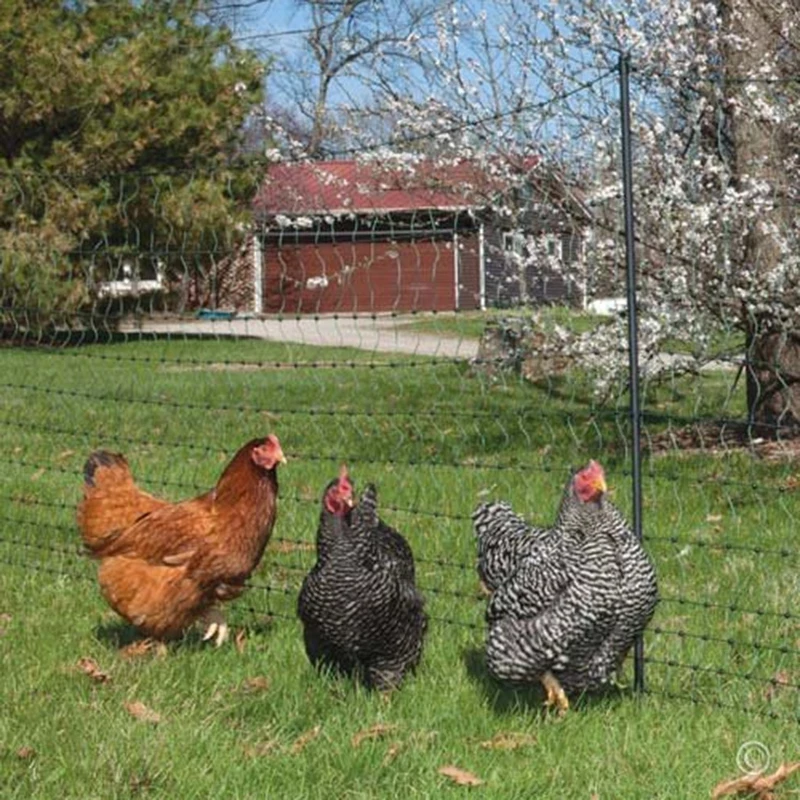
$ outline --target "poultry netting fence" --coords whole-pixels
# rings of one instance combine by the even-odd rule
[[[183,321],[182,330],[156,331],[162,321],[148,316],[111,328],[108,320],[87,319],[80,329],[35,339],[18,328],[12,346],[3,347],[2,521],[0,543],[4,570],[37,570],[83,582],[95,592],[95,565],[82,555],[75,519],[85,457],[98,446],[125,452],[144,488],[176,500],[209,489],[232,452],[247,439],[273,431],[280,436],[290,463],[282,470],[279,521],[262,565],[232,615],[244,625],[252,617],[292,624],[298,587],[314,559],[314,540],[322,486],[347,462],[357,486],[376,482],[384,517],[410,538],[433,625],[466,627],[481,645],[485,599],[479,591],[470,514],[482,498],[505,498],[532,522],[551,522],[570,468],[595,457],[606,466],[616,503],[631,517],[630,415],[625,398],[603,406],[593,404],[585,376],[570,371],[523,378],[522,370],[497,367],[501,357],[487,354],[466,331],[484,315],[454,314],[245,321],[246,336],[230,321]],[[748,438],[732,407],[743,402],[733,357],[698,375],[672,374],[665,384],[646,385],[643,415],[643,527],[646,545],[658,569],[662,602],[644,640],[648,691],[776,714],[797,714],[798,618],[795,612],[797,482],[792,440]],[[324,325],[329,346],[312,344]],[[405,352],[402,346],[416,337],[420,352]],[[720,419],[719,403],[732,406]],[[536,322],[546,329],[546,311]]]
[[[594,211],[560,177],[534,180],[537,202],[525,209],[540,222],[526,231],[524,214],[502,219],[478,213],[474,194],[454,206],[430,195],[431,175],[426,175],[424,199],[407,185],[382,209],[355,159],[322,174],[305,162],[284,164],[280,183],[262,193],[255,225],[233,245],[221,239],[149,247],[137,203],[157,212],[170,191],[147,173],[107,179],[103,202],[120,214],[115,236],[70,253],[71,274],[54,269],[70,290],[48,299],[33,281],[24,294],[4,294],[0,356],[0,568],[13,575],[34,570],[96,593],[96,566],[82,554],[75,518],[87,454],[98,447],[124,452],[143,488],[170,499],[190,497],[211,488],[230,456],[248,439],[276,432],[289,461],[280,471],[280,507],[275,533],[245,596],[230,607],[234,626],[266,621],[295,626],[296,593],[311,564],[322,489],[346,462],[357,488],[376,483],[382,513],[412,544],[432,626],[483,643],[485,598],[479,590],[471,512],[484,499],[505,499],[531,522],[551,523],[570,470],[594,458],[604,465],[615,502],[631,520],[634,482],[640,480],[643,539],[658,572],[661,601],[643,640],[646,688],[656,694],[783,717],[800,717],[800,629],[796,533],[800,500],[793,431],[783,420],[754,420],[752,396],[770,392],[739,327],[697,315],[705,330],[680,319],[657,329],[645,303],[640,321],[641,389],[641,477],[634,471],[625,293],[621,204]],[[338,209],[326,193],[324,213],[283,216],[280,192],[310,186],[316,193],[356,185],[373,207]],[[667,252],[643,223],[637,248],[644,270],[667,270]],[[698,267],[696,285],[676,282],[671,300],[695,303],[704,277]],[[4,260],[24,274],[32,253],[5,245]],[[513,167],[530,176],[538,161]],[[474,192],[476,173],[459,176]],[[199,176],[180,175],[181,190]]]

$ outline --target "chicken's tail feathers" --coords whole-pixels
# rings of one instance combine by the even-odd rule
[[[77,521],[84,544],[89,551],[96,555],[102,555],[103,547],[119,533],[141,517],[164,505],[165,501],[160,500],[140,490],[135,483],[127,461],[123,455],[99,449],[90,455],[84,466],[83,498],[77,506]]]
[[[379,521],[377,495],[377,490],[375,484],[368,484],[361,495],[360,499],[356,508],[357,517],[361,525],[371,529],[377,527]]]
[[[132,482],[132,477],[128,463],[124,456],[119,453],[114,453],[104,450],[99,450],[92,453],[87,460],[84,466],[84,481],[86,486],[93,488],[97,486],[97,482],[102,482],[105,471],[103,468],[123,471]],[[98,476],[98,470],[102,470]]]
[[[510,505],[504,502],[481,503],[474,511],[472,515],[473,529],[476,536],[480,539],[485,535],[499,528],[504,528],[510,524],[519,523],[519,517],[515,514]]]
[[[477,529],[479,525],[483,525],[489,513],[490,505],[489,503],[481,503],[476,507],[471,516],[474,528]]]

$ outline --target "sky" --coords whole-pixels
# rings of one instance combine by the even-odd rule
[[[296,0],[255,0],[252,6],[239,10],[240,20],[237,25],[237,38],[253,46],[262,46],[268,50],[289,48],[299,45],[302,41],[303,32],[308,29],[310,22],[308,12]]]
[[[311,16],[304,4],[295,0],[230,0],[244,7],[237,9],[236,38],[240,44],[261,52],[264,56],[281,53],[290,56],[307,47],[305,37],[311,27]],[[515,80],[513,71],[506,74],[502,88],[504,104],[515,107],[519,104],[534,105],[541,103],[546,106],[553,91],[546,83],[528,75],[526,84]],[[353,96],[359,101],[367,100],[367,90],[354,80],[340,79],[332,85],[329,101],[331,108],[337,105],[348,106]],[[289,87],[281,82],[283,77],[278,69],[274,69],[268,79],[268,104],[273,107],[294,108],[292,90],[297,93],[297,86]],[[487,12],[489,26],[499,22],[502,16],[498,3],[493,0],[468,0],[472,15],[483,10]],[[540,139],[550,133],[559,133],[551,124],[547,112],[532,114],[538,126],[530,135]],[[572,68],[571,80],[565,81],[564,88],[571,91],[579,83],[595,75],[581,74],[579,66],[580,59],[576,57],[573,64],[567,65],[568,69]],[[465,118],[479,117],[494,110],[491,97],[487,95],[479,99]],[[414,79],[411,85],[417,84],[422,98],[428,90],[424,82]],[[306,91],[302,96],[310,100],[313,95]],[[297,68],[294,64],[290,75],[297,75]],[[519,96],[513,93],[515,86],[519,86]],[[614,90],[612,86],[610,95],[613,101]],[[396,0],[383,0],[388,4]],[[506,113],[505,105],[501,112]]]

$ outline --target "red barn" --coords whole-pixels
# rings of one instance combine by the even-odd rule
[[[406,162],[395,157],[391,163],[347,160],[279,164],[272,166],[254,201],[256,247],[247,249],[247,265],[235,259],[214,269],[214,292],[202,301],[202,286],[196,295],[201,304],[265,313],[369,313],[466,310],[525,302],[561,302],[572,299],[574,287],[567,269],[550,270],[530,257],[520,268],[519,245],[529,234],[538,240],[548,239],[548,252],[568,266],[579,260],[579,233],[562,222],[567,218],[563,191],[552,192],[552,179],[543,179],[538,158],[519,159],[515,166],[504,162],[501,169],[464,160],[441,163],[410,157]],[[497,212],[497,208],[524,207],[525,213]],[[519,180],[509,181],[509,165]]]
[[[397,312],[472,309],[481,307],[480,225],[475,215],[478,179],[485,184],[485,177],[469,162],[435,168],[427,162],[406,167],[347,161],[279,165],[272,167],[255,202],[256,211],[263,223],[264,312]]]

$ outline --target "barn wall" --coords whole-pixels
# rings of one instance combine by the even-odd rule
[[[577,262],[580,249],[580,235],[571,232],[560,234],[564,247],[565,261],[562,270],[556,271],[537,263],[528,264],[525,271],[525,279],[529,303],[536,304],[566,303],[571,304],[580,302],[579,291],[570,276],[577,268]],[[507,258],[503,251],[503,228],[490,223],[486,225],[485,242],[485,258],[486,304],[491,307],[510,307],[522,304],[521,285],[517,264]]]
[[[503,229],[488,222],[485,227],[484,252],[485,276],[485,297],[487,306],[501,308],[518,305],[520,301],[520,289],[515,267],[507,263],[502,246]]]
[[[480,309],[481,305],[480,288],[480,245],[477,233],[473,231],[459,236],[458,265],[458,310],[469,310]]]
[[[264,310],[269,313],[332,313],[399,312],[449,310],[456,308],[453,237],[432,237],[396,242],[376,238],[366,241],[320,241],[285,243],[267,239],[264,248]]]

